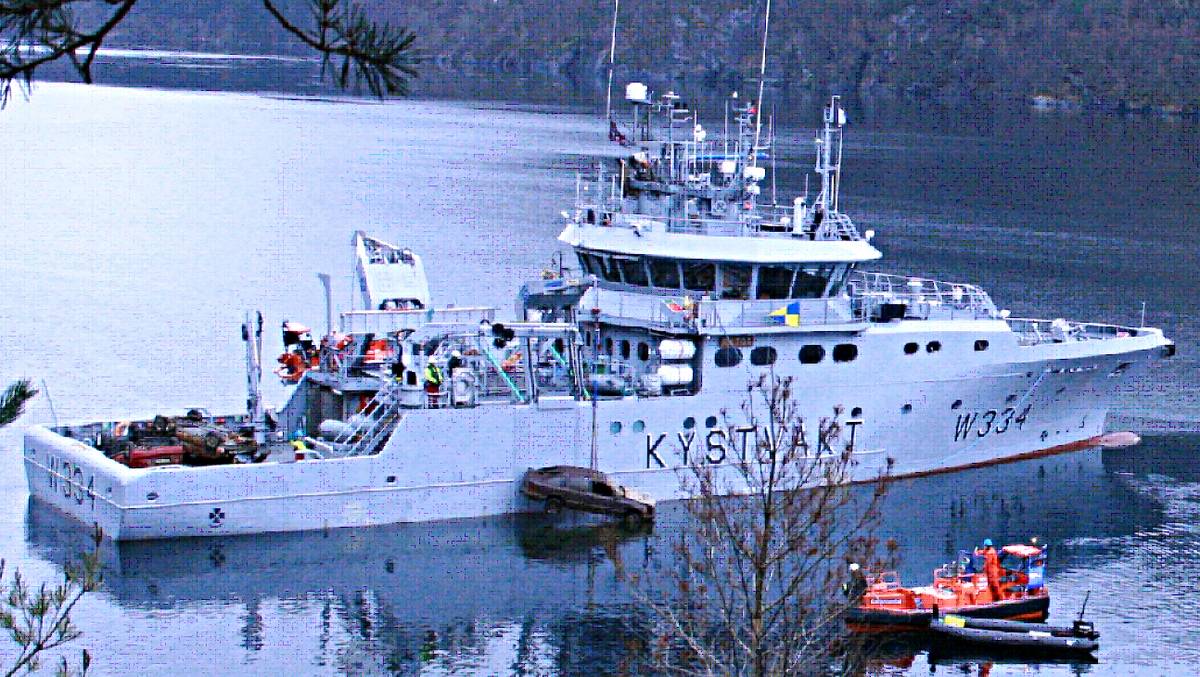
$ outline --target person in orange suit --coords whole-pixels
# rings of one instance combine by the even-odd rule
[[[984,571],[986,575],[990,592],[994,601],[1001,601],[1000,579],[1002,575],[1002,570],[1000,565],[998,553],[990,539],[985,539],[983,543]]]

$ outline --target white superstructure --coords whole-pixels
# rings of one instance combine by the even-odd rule
[[[427,289],[410,297],[420,303],[381,307],[367,268],[371,239],[358,236],[360,282],[369,309],[342,314],[344,338],[321,347],[320,367],[305,373],[290,401],[277,415],[246,423],[277,448],[265,463],[132,469],[104,456],[118,428],[110,422],[30,431],[26,434],[26,467],[31,493],[86,523],[99,523],[113,538],[130,539],[297,530],[477,516],[541,509],[520,496],[516,485],[527,468],[559,464],[595,467],[660,500],[679,496],[679,470],[694,462],[728,466],[761,434],[740,413],[749,382],[765,374],[792,378],[807,422],[838,417],[865,480],[894,458],[894,475],[922,474],[1092,446],[1103,430],[1112,395],[1129,377],[1175,351],[1159,329],[1047,319],[1011,319],[977,286],[867,272],[862,267],[882,256],[839,208],[842,112],[836,96],[826,110],[815,165],[822,187],[815,199],[776,204],[763,197],[765,143],[751,132],[752,106],[735,104],[736,139],[712,141],[675,96],[655,103],[641,91],[629,135],[640,145],[615,168],[581,184],[560,238],[579,255],[581,274],[555,274],[521,289],[518,321],[497,323],[488,309],[431,309]],[[657,110],[666,118],[665,141],[653,141],[649,120]],[[305,449],[294,456],[285,439],[298,432]],[[439,367],[441,386],[428,387],[429,363]],[[389,257],[405,250],[380,243]]]

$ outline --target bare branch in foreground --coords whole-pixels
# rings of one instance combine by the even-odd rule
[[[754,429],[755,441],[730,463],[710,464],[700,461],[681,471],[685,490],[696,498],[686,502],[687,519],[677,534],[670,565],[652,576],[632,577],[635,596],[649,608],[656,624],[654,660],[658,668],[678,674],[798,675],[846,671],[864,655],[843,624],[844,613],[855,601],[842,593],[850,561],[872,571],[884,567],[895,545],[882,548],[875,535],[891,463],[889,459],[872,485],[850,486],[859,462],[849,444],[842,443],[841,408],[837,408],[811,432],[801,417],[791,380],[771,376],[752,382],[742,418]],[[730,440],[735,429],[726,418]]]

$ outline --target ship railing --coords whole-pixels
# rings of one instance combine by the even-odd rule
[[[888,306],[907,319],[943,320],[968,319],[999,319],[1001,315],[988,294],[975,285],[865,271],[853,271],[848,279],[847,285],[853,304],[855,316],[862,319],[879,319],[888,315]]]
[[[624,202],[619,199],[576,205],[586,225],[630,229],[645,232],[660,232],[728,237],[781,238],[804,238],[822,241],[835,240],[851,241],[862,239],[850,217],[841,213],[830,214],[815,231],[810,214],[799,229],[795,228],[793,209],[784,206],[772,205],[759,205],[750,210],[743,210],[733,206],[727,207],[730,216],[720,218],[684,217],[640,214],[621,211],[626,208]]]
[[[328,450],[335,456],[348,456],[371,455],[377,453],[402,416],[402,394],[403,386],[399,380],[387,379],[350,426],[335,438]]]
[[[851,300],[845,297],[788,300],[712,299],[695,293],[690,297],[669,297],[620,291],[593,287],[584,298],[581,307],[598,309],[600,315],[623,320],[643,323],[651,327],[672,330],[727,329],[741,327],[764,327],[787,325],[787,318],[781,313],[773,317],[772,312],[785,310],[790,306],[797,311],[800,326],[843,324],[861,322],[861,317],[856,317]]]
[[[1081,341],[1107,340],[1140,336],[1145,330],[1133,327],[1108,324],[1070,321],[1059,318],[1053,319],[1009,318],[1007,322],[1010,328],[1017,336],[1019,345],[1028,346],[1046,343],[1059,343]]]
[[[341,332],[350,336],[370,334],[382,336],[405,330],[414,330],[428,323],[462,324],[477,323],[484,320],[493,321],[495,316],[495,309],[490,307],[474,306],[455,307],[451,306],[440,308],[395,310],[356,310],[341,313]]]

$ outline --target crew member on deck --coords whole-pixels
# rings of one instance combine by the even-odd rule
[[[851,604],[858,604],[865,593],[867,589],[868,585],[860,566],[857,562],[852,562],[849,566],[849,578],[847,582],[843,584],[843,592]]]
[[[1001,600],[1000,579],[1002,575],[1002,570],[999,561],[998,553],[994,547],[991,539],[985,539],[983,542],[984,571],[993,600],[997,601]]]
[[[394,361],[391,365],[390,370],[393,377],[397,382],[401,382],[405,371],[405,366],[403,362],[403,344],[397,343],[397,349],[396,356]]]
[[[441,388],[443,380],[441,370],[434,362],[428,361],[425,371],[425,390],[429,400],[429,404],[431,408],[438,408]]]

